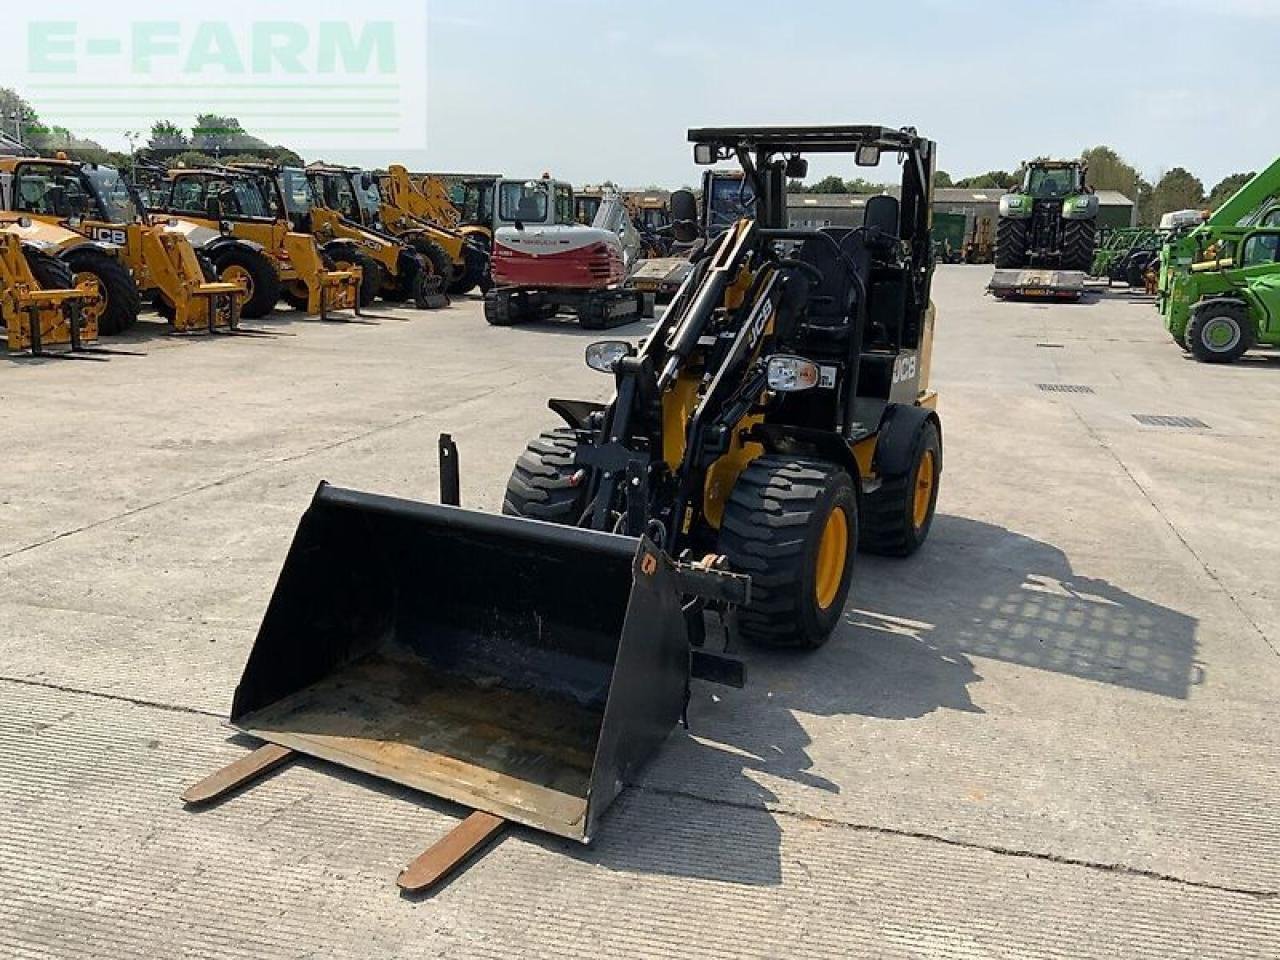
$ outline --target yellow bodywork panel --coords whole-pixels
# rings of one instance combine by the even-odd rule
[[[358,310],[363,271],[358,266],[348,270],[327,270],[314,239],[309,234],[287,233],[284,238],[284,250],[292,266],[294,277],[290,284],[299,301],[305,296],[307,303],[306,314],[325,318],[331,312],[337,310]]]
[[[740,475],[753,460],[765,453],[764,447],[757,443],[742,439],[756,424],[763,422],[763,416],[752,415],[743,419],[735,430],[729,451],[715,462],[708,470],[704,489],[703,512],[711,526],[718,529],[722,522],[726,504]]]
[[[182,232],[161,227],[146,227],[134,224],[130,229],[130,245],[140,252],[139,262],[145,267],[143,278],[139,278],[139,289],[157,289],[173,309],[173,324],[176,332],[187,332],[237,326],[247,291],[245,287],[235,283],[207,281],[193,247]]]
[[[677,472],[684,457],[688,424],[699,401],[698,395],[701,379],[700,375],[686,371],[680,375],[662,400],[663,416],[663,457],[667,465],[673,472]]]
[[[72,343],[72,309],[79,305],[81,312],[79,339],[82,345],[98,339],[97,326],[90,309],[98,295],[90,285],[58,290],[42,288],[26,259],[20,238],[12,232],[0,231],[0,320],[6,328],[6,344],[9,350],[18,351],[35,348],[37,340],[41,348]]]

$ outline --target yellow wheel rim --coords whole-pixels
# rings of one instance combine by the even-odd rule
[[[815,583],[815,596],[818,606],[824,610],[830,608],[839,592],[847,560],[850,535],[848,517],[843,508],[837,507],[830,514],[824,527],[818,553]]]
[[[240,284],[246,291],[246,300],[251,300],[254,292],[254,285],[252,275],[246,268],[234,264],[228,266],[222,273],[221,278],[223,282]]]
[[[92,289],[95,298],[87,303],[82,311],[82,320],[86,322],[98,322],[106,311],[107,303],[107,290],[97,275],[88,272],[73,273],[73,281],[77,287],[87,283]]]
[[[933,451],[926,450],[921,460],[916,479],[913,503],[913,520],[914,526],[917,531],[923,528],[928,519],[931,509],[935,484],[935,457]]]

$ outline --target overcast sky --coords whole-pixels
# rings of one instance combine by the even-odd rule
[[[1085,147],[1108,143],[1154,180],[1171,166],[1187,166],[1210,186],[1231,172],[1260,168],[1274,159],[1280,142],[1276,51],[1280,49],[1280,0],[430,0],[426,30],[411,12],[414,0],[227,0],[221,9],[248,4],[224,23],[341,10],[343,16],[382,16],[387,9],[399,11],[399,43],[426,43],[426,148],[361,150],[350,142],[326,151],[328,160],[379,165],[398,160],[414,168],[535,175],[545,170],[581,184],[609,179],[628,186],[693,184],[698,176],[685,141],[687,127],[717,124],[868,123],[914,126],[940,144],[940,166],[957,178],[995,168],[1010,169],[1027,156],[1076,155]],[[116,22],[179,16],[195,25],[208,19],[207,5],[135,0],[110,5],[64,0]],[[305,109],[321,108],[320,93],[292,95],[275,107],[285,118],[261,113],[244,122],[250,133],[289,145],[289,123],[307,123]],[[168,118],[188,125],[210,84],[202,80],[189,91],[153,82],[131,92],[180,99]],[[57,122],[78,90],[42,89],[38,77],[24,85],[46,120]],[[131,121],[102,119],[106,132],[92,135],[112,147],[124,147],[114,128]],[[811,178],[834,171],[852,177],[852,165],[813,164]],[[95,85],[138,79],[95,72]],[[108,90],[113,115],[122,95]]]

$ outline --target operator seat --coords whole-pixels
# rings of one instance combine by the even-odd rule
[[[815,285],[811,279],[803,322],[797,331],[804,350],[823,357],[841,358],[849,354],[851,337],[865,316],[867,287],[871,265],[871,254],[865,242],[863,230],[848,228],[824,228],[804,241],[795,257],[822,272],[822,282]]]

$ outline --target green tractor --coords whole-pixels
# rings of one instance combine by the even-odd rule
[[[1226,363],[1237,360],[1253,345],[1280,345],[1280,264],[1276,263],[1276,238],[1280,233],[1280,157],[1203,220],[1171,229],[1161,250],[1158,307],[1171,338],[1202,361]]]
[[[999,269],[1021,269],[1029,267],[1056,267],[1062,270],[1087,272],[1092,265],[1095,251],[1099,200],[1086,185],[1087,168],[1079,161],[1036,160],[1028,164],[1021,189],[1001,197],[995,251],[995,266]]]

